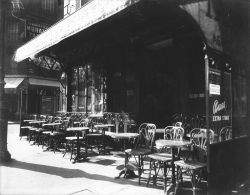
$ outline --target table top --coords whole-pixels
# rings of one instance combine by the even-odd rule
[[[114,127],[116,125],[112,124],[98,124],[100,125],[95,125],[95,127],[100,128],[110,127]]]
[[[23,122],[26,122],[37,121],[33,119],[34,120],[23,120]]]
[[[164,130],[164,128],[159,128],[161,129],[156,129],[156,133],[164,133],[165,128]]]
[[[38,121],[34,120],[36,121],[30,121],[29,124],[34,124],[45,123],[47,121]]]
[[[132,138],[139,137],[139,134],[137,133],[121,133],[107,132],[106,135],[113,137],[111,138],[120,139],[128,139]]]
[[[71,127],[66,129],[68,130],[66,131],[80,131],[89,130],[89,127]]]
[[[103,115],[97,114],[99,115],[95,115],[93,114],[94,115],[89,115],[90,118],[103,118]]]
[[[47,124],[43,124],[43,126],[52,126],[61,125],[63,123],[45,123]]]
[[[155,143],[157,146],[161,146],[162,147],[166,146],[173,147],[177,147],[186,146],[191,144],[191,142],[186,140],[179,141],[175,140],[170,140],[158,139],[160,140],[156,140]]]

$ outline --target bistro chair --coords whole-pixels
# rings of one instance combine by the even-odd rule
[[[147,183],[147,187],[151,178],[151,172],[153,167],[155,173],[153,177],[153,183],[156,184],[156,179],[160,169],[163,174],[164,189],[164,193],[165,193],[167,185],[167,176],[171,167],[172,157],[171,148],[167,147],[163,147],[165,148],[157,148],[158,153],[149,154],[148,156],[150,159],[150,165],[148,179]],[[184,130],[181,126],[181,124],[177,126],[169,126],[164,129],[164,139],[169,140],[182,140],[184,135]],[[179,146],[178,150],[177,155],[175,158],[179,160],[180,158],[180,153],[181,149]]]
[[[129,162],[132,156],[133,156],[136,162],[138,170],[139,181],[139,185],[140,185],[141,175],[144,170],[144,157],[152,153],[153,153],[153,149],[155,138],[156,126],[157,125],[148,123],[144,123],[140,125],[139,130],[139,138],[136,145],[135,144],[135,148],[131,149],[126,149],[125,152],[125,172],[124,176],[126,176],[129,169],[128,170],[128,165],[133,163],[131,163]]]
[[[192,143],[194,148],[194,152],[196,156],[196,161],[194,160],[189,160],[185,159],[177,161],[174,162],[177,167],[177,179],[176,194],[180,189],[179,180],[183,178],[182,177],[183,172],[184,173],[189,176],[191,181],[192,185],[193,194],[195,195],[196,193],[196,186],[198,186],[203,176],[203,174],[207,167],[206,159],[207,157],[207,140],[206,129],[201,129],[195,128],[197,129],[192,130],[190,134]],[[211,129],[209,133],[210,137],[210,143],[212,143],[214,139],[214,133]],[[182,183],[183,183],[182,179],[181,182]]]
[[[54,131],[50,133],[50,142],[54,147],[54,154],[57,149],[62,148],[62,144],[64,139],[65,139],[66,135],[66,130],[68,122],[69,121],[64,121],[60,119],[62,118],[56,118],[55,123],[61,123],[61,125],[55,127]]]
[[[44,131],[42,131],[41,140],[42,146],[42,150],[45,145],[49,146],[50,140],[50,135],[51,131],[50,127],[43,127]],[[44,123],[52,123],[54,121],[54,117],[52,116],[47,116],[45,120],[46,122]]]
[[[219,141],[223,141],[227,140],[232,139],[232,127],[230,126],[227,126],[223,127],[220,131],[219,137]]]

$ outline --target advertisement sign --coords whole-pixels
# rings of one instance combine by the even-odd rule
[[[210,70],[209,73],[209,89],[210,95],[212,94],[216,95],[220,95],[220,91],[221,79],[221,73],[219,72]]]
[[[25,31],[26,33],[25,34],[27,39],[31,39],[42,33],[42,32],[46,30],[50,27],[49,25],[36,22],[28,20],[26,20]]]
[[[210,95],[209,99],[210,111],[209,109],[210,117],[210,121],[211,129],[213,129],[216,134],[219,134],[220,129],[225,126],[231,126],[232,115],[231,100],[231,75],[230,73],[222,72],[215,70],[211,70],[210,68],[209,75]]]

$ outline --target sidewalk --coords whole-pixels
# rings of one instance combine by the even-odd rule
[[[0,179],[0,194],[6,194],[17,195],[21,194],[30,195],[46,195],[50,194],[57,195],[119,195],[163,195],[162,180],[160,176],[155,187],[151,182],[146,188],[147,171],[142,176],[141,185],[138,185],[138,178],[130,179],[121,178],[117,180],[113,178],[118,175],[123,168],[124,158],[123,152],[119,151],[112,151],[113,155],[97,155],[97,153],[89,151],[88,153],[89,157],[87,162],[72,164],[69,153],[63,158],[62,153],[50,151],[44,152],[41,146],[34,145],[30,146],[25,137],[20,140],[19,136],[19,124],[8,123],[8,150],[11,154],[12,158],[11,162],[1,163],[0,166],[0,170],[1,174]],[[192,194],[190,181],[184,182],[186,189],[181,193],[187,195]],[[201,187],[204,189],[207,185],[205,183],[201,183]],[[205,190],[201,190],[199,194],[206,194]],[[234,194],[242,195],[239,192]],[[147,163],[145,163],[145,168],[147,168]]]
[[[70,154],[66,154],[64,159],[62,153],[50,151],[44,152],[41,146],[33,145],[31,147],[24,136],[20,141],[19,134],[19,124],[8,123],[8,150],[11,154],[12,159],[10,162],[2,163],[0,169],[1,173],[0,184],[0,194],[9,194],[13,195],[17,194],[36,195],[58,194],[77,195],[110,195],[114,194],[119,195],[125,194],[152,195],[163,195],[163,186],[155,186],[145,187],[146,175],[144,180],[140,186],[138,184],[138,178],[132,179],[125,179],[123,178],[115,180],[114,177],[118,175],[123,168],[124,156],[122,152],[112,152],[114,155],[98,155],[94,152],[89,151],[89,157],[87,162],[73,164],[70,160]]]

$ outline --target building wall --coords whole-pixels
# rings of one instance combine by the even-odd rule
[[[45,74],[48,80],[49,79],[55,80],[56,79],[55,75],[51,72],[47,74],[47,70],[43,70],[43,74],[31,61],[26,60],[18,64],[14,62],[13,57],[17,48],[21,46],[54,24],[58,21],[63,18],[63,3],[60,7],[58,4],[58,1],[52,0],[16,0],[14,1],[10,1],[7,5],[5,21],[5,77],[13,77],[28,78],[30,77],[43,79]],[[11,93],[8,92],[10,108],[10,119],[15,119],[14,115],[15,116],[19,116],[18,112],[20,108],[20,98],[21,90],[30,86],[23,84]],[[14,102],[19,102],[15,104]],[[43,87],[46,89],[46,86]]]

